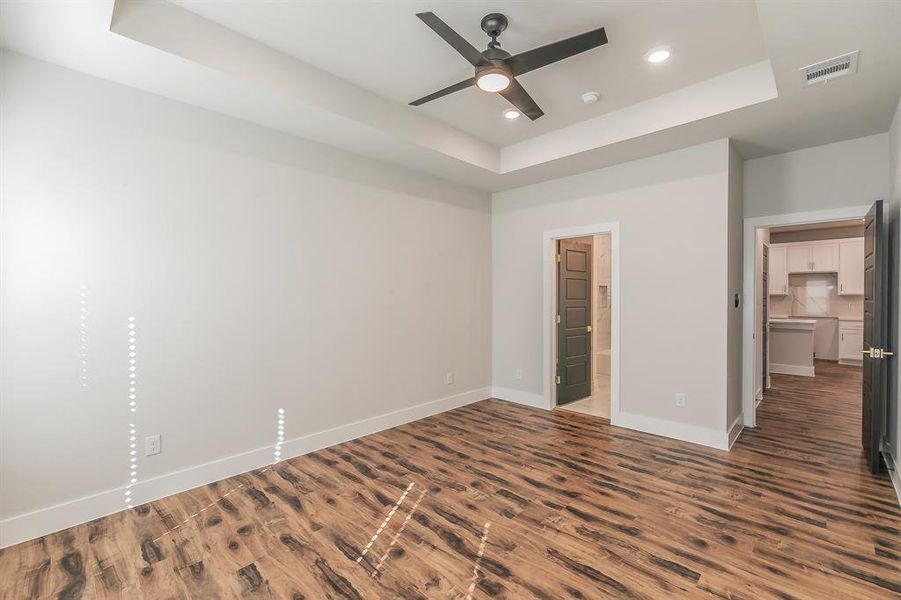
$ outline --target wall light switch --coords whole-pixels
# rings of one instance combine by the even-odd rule
[[[676,406],[681,407],[685,407],[686,405],[686,394],[684,393],[678,393],[676,394],[675,395],[675,402]]]
[[[147,436],[145,439],[145,456],[149,456],[159,454],[161,451],[161,434],[154,434],[156,435]]]
[[[521,368],[517,368],[515,374],[515,379],[520,380],[523,378],[523,369]]]
[[[446,375],[446,385],[450,385],[454,383],[454,376],[453,372],[447,372]]]

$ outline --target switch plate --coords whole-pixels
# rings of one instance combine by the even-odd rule
[[[452,385],[454,382],[454,376],[453,372],[447,372],[446,375],[446,385]]]
[[[161,451],[161,435],[159,434],[149,436],[145,437],[145,456],[149,456],[159,454]]]
[[[520,380],[523,378],[523,370],[521,367],[516,369],[515,375],[515,379]]]
[[[686,405],[686,394],[684,393],[676,393],[675,396],[675,402],[676,406],[681,407],[685,407]]]

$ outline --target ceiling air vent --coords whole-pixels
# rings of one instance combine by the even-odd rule
[[[810,65],[801,69],[801,73],[808,85],[824,82],[846,75],[855,73],[857,71],[858,51],[854,51],[837,57]]]

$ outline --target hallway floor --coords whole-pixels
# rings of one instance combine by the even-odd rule
[[[901,590],[901,511],[889,481],[868,475],[858,441],[860,369],[826,364],[815,379],[777,375],[759,410],[759,429],[743,433],[730,453],[610,426],[600,420],[566,411],[550,412],[491,399],[192,490],[0,551],[0,598],[342,598],[346,599],[605,598],[854,599],[897,598]]]

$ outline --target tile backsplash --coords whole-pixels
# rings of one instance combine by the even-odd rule
[[[863,318],[863,296],[838,296],[837,274],[790,274],[789,279],[789,294],[785,296],[770,296],[769,311],[772,316],[824,316],[844,318]]]

